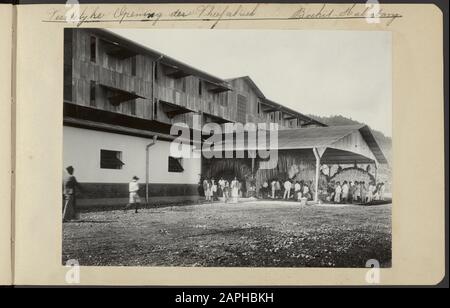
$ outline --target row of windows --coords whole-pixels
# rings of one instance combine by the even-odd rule
[[[97,89],[97,84],[95,81],[91,80],[90,83],[90,96],[89,100],[91,108],[92,107],[96,107]],[[131,115],[136,115],[136,99],[133,99],[126,102],[127,104],[128,102],[129,106]],[[131,93],[135,94],[135,92],[133,90]]]
[[[117,151],[101,149],[100,152],[100,169],[122,169],[124,165],[122,158],[122,151]],[[183,159],[169,156],[168,159],[168,172],[179,173],[184,172],[183,163]]]
[[[90,61],[96,63],[97,63],[97,39],[95,36],[91,36],[90,39]],[[137,61],[136,56],[135,56],[131,58],[131,74],[132,76],[136,76],[137,70]]]
[[[96,63],[97,61],[97,37],[91,35],[90,40],[90,61]],[[135,56],[131,58],[131,74],[132,76],[136,76],[137,70],[137,61],[136,56]],[[201,96],[203,95],[203,84],[201,80],[199,80],[198,87],[198,95]],[[155,63],[154,72],[153,71],[154,76],[154,80],[157,81],[158,79],[158,63]],[[185,92],[186,90],[186,79],[182,78],[182,91]]]

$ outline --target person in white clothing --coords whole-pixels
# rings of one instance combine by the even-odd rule
[[[348,181],[344,181],[342,187],[342,201],[345,203],[349,202],[348,201],[349,190],[349,186],[347,182]]]
[[[125,206],[124,210],[126,210],[131,207],[134,206],[135,209],[135,213],[138,213],[138,209],[141,202],[138,192],[139,190],[139,185],[138,180],[140,179],[136,176],[134,176],[129,184],[129,203]]]
[[[289,179],[285,181],[284,186],[284,192],[283,199],[290,199],[290,193],[292,186],[292,184],[290,180]]]
[[[239,190],[240,184],[237,178],[235,177],[233,181],[231,183],[231,192],[232,202],[234,203],[238,203],[239,195]]]
[[[342,188],[340,184],[340,182],[337,182],[335,187],[335,191],[334,202],[336,203],[340,203],[341,201],[341,196]]]

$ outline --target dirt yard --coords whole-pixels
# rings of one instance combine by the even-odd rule
[[[143,209],[137,214],[132,211],[112,211],[81,213],[81,221],[64,223],[63,252],[62,261],[77,259],[81,265],[142,266],[212,266],[235,267],[364,267],[368,259],[377,259],[383,267],[389,267],[391,263],[391,205],[367,206],[346,206],[328,205],[300,206],[295,202],[265,201],[254,201],[235,204],[209,204]]]

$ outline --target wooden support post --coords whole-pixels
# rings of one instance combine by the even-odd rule
[[[320,156],[317,150],[317,148],[313,148],[313,150],[316,160],[316,165],[315,180],[315,184],[314,201],[317,202],[318,202],[318,188],[319,184],[320,168]]]
[[[374,166],[375,170],[374,174],[375,180],[375,185],[378,181],[378,164],[375,160],[374,162]]]

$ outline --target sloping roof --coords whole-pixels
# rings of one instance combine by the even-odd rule
[[[265,98],[265,97],[264,93],[263,93],[252,79],[248,76],[242,76],[240,77],[230,78],[226,79],[227,82],[231,82],[237,80],[245,80],[255,92],[259,98]]]
[[[304,120],[306,120],[313,124],[317,124],[321,126],[327,126],[327,125],[310,117],[303,114],[297,111],[287,107],[283,105],[266,98],[265,97],[262,101],[266,104],[273,106],[273,107],[290,114],[294,114],[298,116],[300,118]]]
[[[160,59],[157,61],[168,66],[179,69],[196,76],[202,78],[202,79],[211,83],[225,88],[230,89],[229,84],[225,80],[193,67],[183,62],[148,47],[135,42],[112,32],[108,30],[102,29],[93,28],[89,30],[110,41],[110,43],[120,45],[140,53],[149,55],[156,59]]]
[[[319,147],[325,147],[329,146],[338,140],[361,128],[361,125],[353,125],[349,126],[342,126],[320,127],[302,128],[298,129],[280,130],[278,133],[278,137],[279,149],[295,149]]]
[[[274,148],[280,150],[310,149],[315,148],[333,148],[339,141],[352,134],[359,131],[362,137],[378,163],[387,164],[387,160],[375,139],[370,129],[367,125],[351,125],[347,126],[309,127],[305,128],[278,130],[278,145]],[[247,150],[258,149],[259,146],[252,148],[248,145],[248,136],[246,133],[243,141],[239,134],[238,134],[236,142],[237,146],[232,148],[235,150]],[[223,143],[222,145],[225,151],[229,151],[233,149],[227,148],[227,144]],[[269,141],[267,139],[266,148],[275,149],[270,146]],[[240,144],[244,144],[244,148],[240,148]],[[352,150],[349,146],[348,152],[352,152]]]

